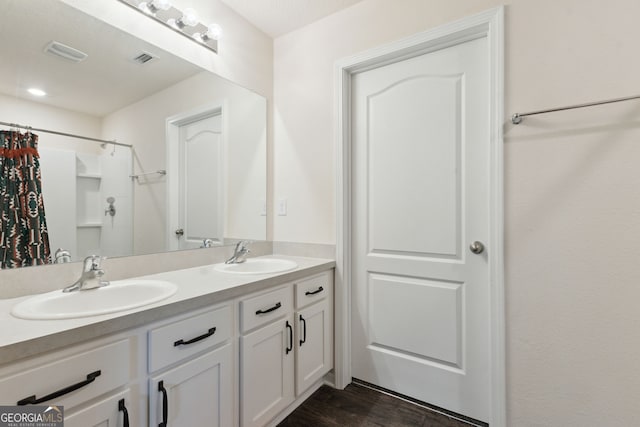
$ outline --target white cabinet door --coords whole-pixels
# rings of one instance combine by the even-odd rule
[[[130,425],[136,425],[135,419],[130,411],[132,406],[129,390],[127,390],[118,394],[99,401],[81,410],[68,415],[65,414],[64,423],[65,427],[104,427],[109,426],[124,427]]]
[[[332,330],[331,312],[326,299],[303,310],[298,311],[296,315],[297,326],[296,352],[296,394],[299,395],[328,372],[333,367],[332,340],[333,335]]]
[[[232,344],[227,345],[198,357],[150,379],[149,426],[157,426],[164,422],[169,426],[189,426],[226,427],[233,425],[233,386],[232,379],[233,375]]]
[[[263,425],[294,401],[294,332],[293,318],[290,313],[286,318],[276,321],[241,338],[241,423],[243,427],[254,427]]]

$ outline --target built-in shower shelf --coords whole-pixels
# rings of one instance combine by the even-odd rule
[[[79,178],[97,179],[101,179],[103,177],[99,174],[83,173],[78,173],[76,176]]]
[[[102,223],[98,223],[88,222],[87,223],[83,223],[77,224],[77,228],[100,228],[102,227]]]

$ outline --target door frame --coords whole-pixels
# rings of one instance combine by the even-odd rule
[[[466,41],[486,37],[488,42],[490,89],[490,175],[489,192],[490,202],[489,273],[490,288],[491,386],[490,426],[506,427],[506,366],[505,343],[504,264],[503,124],[504,104],[504,5],[486,11],[364,52],[338,61],[334,68],[334,84],[336,104],[334,120],[335,124],[336,164],[336,201],[337,215],[336,230],[335,323],[335,386],[342,389],[351,383],[351,261],[352,237],[351,218],[352,165],[351,150],[351,79],[354,74],[451,46]]]
[[[178,226],[180,216],[179,203],[174,203],[180,196],[180,127],[187,124],[219,114],[221,115],[222,137],[222,157],[226,160],[228,147],[227,133],[228,125],[228,103],[226,99],[222,101],[209,104],[171,116],[166,119],[166,204],[166,235],[165,242],[167,250],[179,250],[179,242],[174,238],[173,233]],[[220,184],[222,188],[221,198],[226,202],[227,173],[225,160],[223,162],[221,173],[222,179]],[[222,211],[223,231],[226,224],[226,205]]]

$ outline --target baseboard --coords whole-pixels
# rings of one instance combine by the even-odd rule
[[[294,402],[290,404],[287,408],[282,411],[270,422],[265,426],[270,427],[276,427],[280,423],[287,417],[305,401],[316,391],[325,384],[324,379],[320,379],[315,383],[308,389],[299,396],[298,396]]]

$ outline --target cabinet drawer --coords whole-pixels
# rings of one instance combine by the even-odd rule
[[[42,357],[43,361],[38,367],[21,372],[12,376],[0,379],[0,405],[15,405],[19,401],[32,397],[38,400],[75,385],[79,387],[75,390],[36,404],[43,405],[53,404],[63,406],[68,409],[122,386],[128,383],[130,375],[130,344],[128,339],[120,341],[60,359],[51,361],[55,356]]]
[[[328,271],[299,281],[295,284],[296,302],[296,307],[299,308],[303,307],[326,298],[331,295],[332,277],[332,271]]]
[[[153,372],[164,367],[228,340],[231,336],[232,322],[232,313],[229,305],[219,308],[154,329],[148,332],[149,348],[149,372]]]
[[[286,287],[281,287],[266,293],[242,300],[241,305],[242,332],[248,331],[262,325],[266,324],[291,312],[293,308],[293,298],[291,286],[287,285]]]

